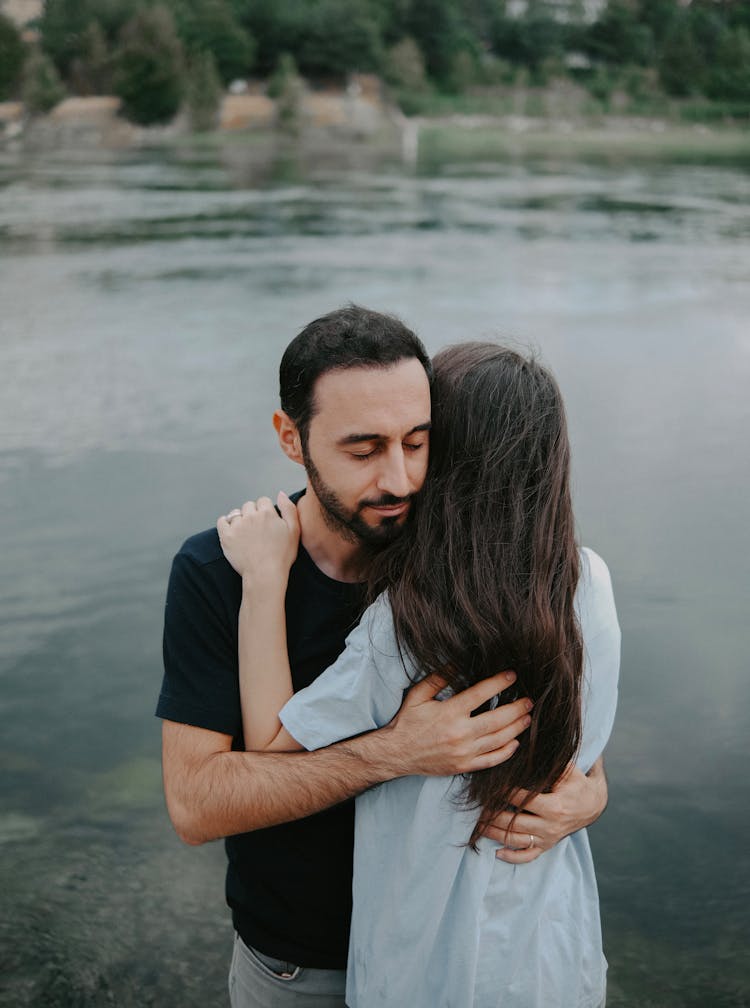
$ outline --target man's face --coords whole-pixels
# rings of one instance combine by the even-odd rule
[[[351,541],[385,543],[397,535],[407,516],[413,495],[420,489],[425,478],[428,456],[430,416],[430,395],[427,374],[417,359],[410,358],[386,368],[364,367],[330,371],[321,376],[315,384],[316,412],[311,422],[303,455],[311,489],[320,504],[324,519],[330,528]]]

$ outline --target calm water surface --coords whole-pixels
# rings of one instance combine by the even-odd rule
[[[163,595],[171,556],[185,537],[246,497],[299,486],[300,474],[276,449],[269,417],[276,405],[276,367],[283,347],[307,320],[348,300],[398,312],[436,349],[452,341],[492,335],[537,347],[559,376],[571,416],[580,538],[605,556],[613,573],[624,638],[620,711],[608,754],[611,806],[593,833],[610,967],[610,1006],[750,1006],[749,871],[747,612],[750,476],[750,176],[740,169],[529,164],[436,165],[424,173],[303,167],[291,160],[258,169],[235,148],[111,154],[0,155],[0,530],[3,576],[0,582],[0,767],[0,1003],[4,1006],[211,1005],[223,1003],[229,944],[221,845],[187,850],[174,837],[161,804],[158,728],[152,713],[159,684]]]

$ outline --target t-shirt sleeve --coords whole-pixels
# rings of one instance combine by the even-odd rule
[[[213,578],[211,564],[201,563],[184,552],[179,552],[173,561],[166,598],[163,644],[164,675],[156,712],[159,717],[234,736],[241,734],[241,724],[237,664],[237,641],[223,596]]]
[[[409,676],[398,652],[390,607],[384,595],[365,611],[359,624],[347,637],[345,649],[335,663],[323,672],[311,685],[295,694],[280,711],[280,719],[292,736],[308,750],[317,749],[387,724],[399,709],[404,691],[410,684]]]
[[[584,652],[583,719],[582,742],[577,760],[578,766],[586,772],[604,750],[612,730],[617,704],[621,637],[610,576],[605,562],[593,550],[583,549],[582,554],[582,568],[576,602],[582,631]]]

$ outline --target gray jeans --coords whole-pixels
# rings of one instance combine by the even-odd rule
[[[234,947],[229,977],[229,993],[232,1008],[345,1008],[345,997],[346,974],[344,970],[326,970],[301,967],[266,955],[250,948],[235,934]]]

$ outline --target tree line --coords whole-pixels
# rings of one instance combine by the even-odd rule
[[[0,98],[23,97],[31,111],[46,111],[65,94],[119,94],[126,115],[141,124],[169,120],[184,101],[208,124],[223,88],[235,79],[272,78],[278,91],[298,74],[313,80],[343,79],[352,72],[372,72],[384,78],[394,99],[408,112],[417,111],[431,94],[457,94],[521,82],[541,86],[561,76],[573,77],[603,99],[617,86],[635,95],[648,90],[677,98],[698,97],[750,109],[750,1],[731,0],[608,0],[594,21],[586,20],[581,0],[529,0],[522,13],[512,13],[506,0],[145,0],[47,0],[37,26],[38,44],[27,45],[11,21],[0,14]]]

